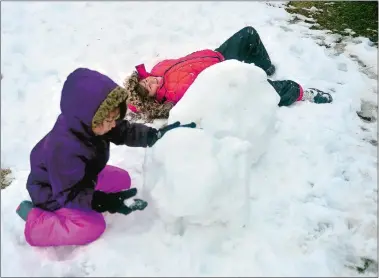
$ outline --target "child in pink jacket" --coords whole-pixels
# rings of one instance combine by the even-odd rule
[[[148,120],[156,118],[167,118],[170,110],[183,96],[191,85],[202,71],[211,66],[229,59],[235,59],[247,63],[253,63],[264,70],[268,76],[272,76],[275,72],[275,68],[257,32],[254,28],[249,26],[242,29],[236,33],[227,40],[219,47],[214,50],[208,49],[201,50],[179,58],[164,60],[155,65],[150,72],[147,72],[143,64],[136,66],[136,70],[125,82],[125,86],[134,88],[129,100],[129,107],[132,111],[143,113]],[[297,101],[307,100],[316,103],[328,103],[332,102],[332,98],[330,94],[314,88],[304,90],[301,85],[291,80],[272,81],[268,79],[268,81],[274,88],[280,97],[279,106],[288,106]]]

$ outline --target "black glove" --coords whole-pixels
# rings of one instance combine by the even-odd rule
[[[192,122],[188,124],[182,125],[181,126],[179,121],[178,121],[174,123],[166,126],[160,129],[156,130],[155,134],[152,134],[150,139],[149,142],[148,146],[151,147],[161,138],[162,138],[165,133],[171,130],[179,127],[196,128],[196,123]]]
[[[131,189],[115,193],[107,193],[100,191],[95,191],[93,195],[92,204],[92,209],[98,212],[103,212],[107,211],[111,213],[121,213],[126,215],[136,210],[142,210],[147,207],[147,202],[139,199],[135,199],[133,204],[129,207],[124,204],[125,200],[133,197],[138,193],[136,188]]]

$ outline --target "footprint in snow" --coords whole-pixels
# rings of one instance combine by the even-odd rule
[[[292,29],[285,26],[279,26],[283,31],[288,32],[293,32],[293,30]]]
[[[347,72],[348,71],[346,63],[338,63],[337,67],[339,71]]]
[[[63,262],[64,261],[69,261],[75,259],[78,254],[80,251],[80,247],[72,246],[62,246],[58,247],[49,247],[45,248],[37,249],[36,250],[40,255],[48,260],[55,261]]]

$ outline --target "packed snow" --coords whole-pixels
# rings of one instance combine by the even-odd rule
[[[182,128],[174,130],[163,137],[152,149],[147,151],[147,157],[144,170],[145,185],[151,193],[161,219],[169,224],[183,222],[190,224],[212,225],[216,223],[234,227],[245,227],[248,223],[250,166],[259,160],[266,150],[273,133],[280,99],[273,88],[267,81],[267,75],[263,70],[253,65],[231,60],[211,67],[202,72],[179,103],[171,110],[168,123],[179,121],[183,123],[196,122],[197,129]],[[208,92],[212,83],[212,93]]]
[[[307,23],[289,24],[291,17],[279,3],[249,2],[2,2],[1,17],[1,103],[1,166],[13,169],[14,182],[1,192],[1,276],[8,276],[238,276],[377,276],[376,268],[361,274],[353,267],[363,266],[362,258],[377,259],[377,122],[363,122],[357,115],[363,101],[369,101],[377,111],[377,77],[367,74],[356,60],[349,57],[352,52],[370,67],[377,68],[377,49],[362,38],[346,41],[346,48],[338,49],[337,36],[318,30],[309,30]],[[179,129],[168,133],[151,149],[112,146],[110,164],[129,170],[133,184],[150,203],[146,209],[126,217],[122,215],[106,215],[107,229],[101,238],[86,247],[36,248],[28,246],[23,236],[24,222],[14,213],[18,203],[29,198],[25,185],[29,169],[29,152],[34,145],[53,125],[59,112],[60,90],[67,75],[76,68],[83,66],[103,72],[120,84],[137,64],[144,63],[148,69],[161,59],[178,57],[203,48],[215,48],[231,35],[246,25],[251,25],[258,31],[277,69],[273,79],[292,79],[306,87],[314,87],[332,92],[334,102],[325,106],[300,101],[290,107],[271,107],[274,96],[263,96],[267,83],[259,83],[263,90],[247,90],[245,77],[260,79],[262,73],[253,66],[228,63],[210,68],[201,75],[179,104],[172,111],[169,121],[196,121],[200,127],[196,129]],[[237,87],[230,86],[227,99],[213,99],[212,95],[221,97],[226,90],[214,91],[219,87],[232,85],[234,79]],[[321,41],[333,45],[329,49],[319,45]],[[234,76],[223,76],[234,67]],[[247,72],[237,74],[245,66]],[[153,124],[158,127],[163,123],[158,121]]]

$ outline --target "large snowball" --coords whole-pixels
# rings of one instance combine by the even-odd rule
[[[186,223],[209,225],[217,223],[240,227],[247,224],[248,214],[248,193],[249,171],[251,164],[257,161],[265,151],[275,124],[279,98],[276,92],[268,82],[266,74],[258,67],[233,60],[229,60],[213,66],[202,72],[180,101],[170,112],[169,123],[177,121],[185,124],[193,121],[197,123],[197,129],[179,128],[169,132],[151,149],[147,151],[144,170],[145,174],[145,188],[151,195],[153,206],[164,221],[171,221],[184,218]]]

